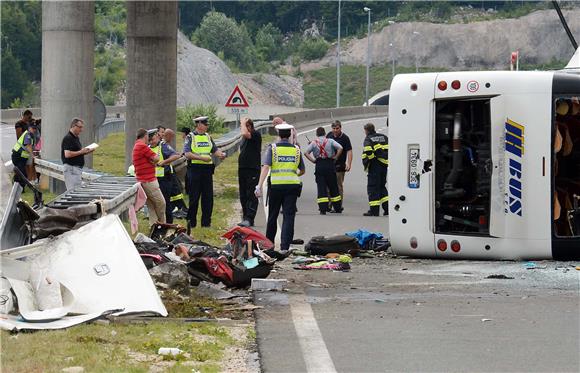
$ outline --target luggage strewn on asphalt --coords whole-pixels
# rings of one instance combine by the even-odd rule
[[[274,249],[273,243],[260,233],[248,227],[234,227],[221,236],[229,241],[224,247],[217,247],[195,239],[185,233],[185,228],[174,224],[156,224],[151,228],[150,241],[146,242],[142,237],[135,244],[144,263],[151,270],[157,266],[172,262],[179,262],[186,266],[191,279],[190,283],[195,285],[203,281],[216,283],[221,282],[227,286],[237,288],[249,286],[253,278],[267,278],[276,260],[265,253]]]
[[[344,235],[338,235],[329,237],[319,236],[312,237],[310,241],[305,246],[305,250],[312,255],[325,255],[330,253],[349,254],[352,256],[356,256],[361,249],[355,238]]]

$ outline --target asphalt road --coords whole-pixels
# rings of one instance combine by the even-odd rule
[[[449,372],[580,372],[580,271],[575,269],[580,263],[546,261],[529,270],[523,262],[491,262],[423,260],[387,256],[370,259],[355,258],[350,272],[304,271],[293,269],[289,259],[281,263],[270,277],[289,279],[288,292],[255,292],[255,302],[265,308],[257,311],[257,338],[263,372],[377,372],[394,371]],[[360,228],[388,234],[388,217],[363,217],[362,213],[368,208],[365,179],[360,159],[364,120],[343,123],[344,132],[350,136],[354,147],[354,170],[346,176],[344,215],[319,216],[315,202],[316,194],[312,165],[308,165],[302,196],[299,201],[295,236],[308,240],[311,236],[337,234]],[[370,120],[380,129],[384,127],[384,121]]]

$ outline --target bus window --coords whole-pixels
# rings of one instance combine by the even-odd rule
[[[491,133],[490,98],[481,98],[477,99],[462,99],[436,101],[435,146],[435,233],[489,236],[490,203],[492,167],[491,156]]]
[[[580,97],[574,96],[562,96],[554,98],[553,149],[553,162],[552,166],[553,182],[553,208],[554,236],[561,238],[580,237]]]

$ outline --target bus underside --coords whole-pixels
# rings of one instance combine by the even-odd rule
[[[578,259],[580,255],[580,76],[569,74],[555,74],[553,84],[553,105],[552,148],[552,190],[553,194],[552,203],[553,207],[552,212],[552,248],[554,259]]]

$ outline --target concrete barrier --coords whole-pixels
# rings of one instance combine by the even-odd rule
[[[291,124],[298,128],[302,128],[319,124],[329,124],[337,120],[343,121],[350,120],[384,116],[388,116],[388,106],[370,106],[366,107],[360,106],[355,106],[353,107],[347,107],[328,109],[321,109],[282,114],[277,114],[270,116],[270,120],[277,116],[283,118],[286,122]]]

